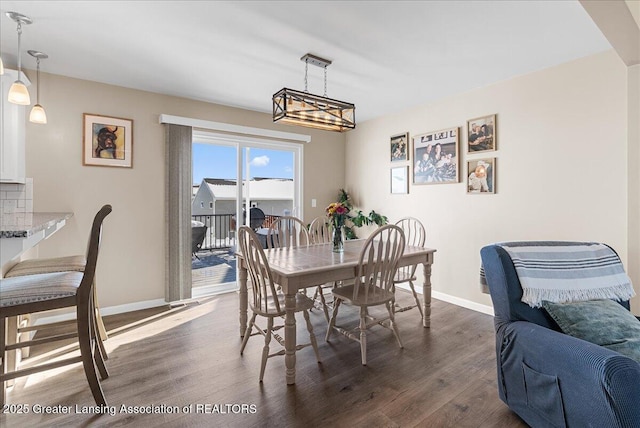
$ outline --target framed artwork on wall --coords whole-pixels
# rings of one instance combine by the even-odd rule
[[[409,166],[391,167],[390,174],[390,178],[391,182],[390,186],[392,194],[408,194],[409,190],[409,185],[408,181],[409,175]]]
[[[390,146],[391,162],[401,161],[405,161],[409,160],[409,132],[400,134],[390,137]]]
[[[90,166],[106,166],[132,168],[133,127],[133,120],[129,119],[117,118],[85,113],[83,116],[83,165]]]
[[[473,153],[495,151],[497,145],[496,126],[496,114],[486,116],[468,120],[467,123],[467,153]]]
[[[487,158],[483,159],[471,160],[467,162],[467,194],[495,194],[495,184],[496,186],[495,174],[496,158]]]
[[[456,127],[419,135],[413,137],[414,166],[413,171],[413,184],[428,184],[459,183],[459,178],[458,168],[459,160],[458,150],[459,142],[459,135],[458,128]]]

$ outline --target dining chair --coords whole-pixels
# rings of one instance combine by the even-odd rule
[[[313,219],[310,225],[309,230],[310,238],[312,244],[327,243],[331,242],[331,236],[329,226],[329,219],[325,216],[320,216]]]
[[[411,217],[405,217],[394,223],[403,230],[405,237],[405,244],[408,246],[415,246],[420,247],[424,246],[426,238],[426,231],[423,225],[417,218]],[[422,306],[413,284],[416,279],[415,272],[416,273],[417,265],[399,267],[394,280],[394,287],[399,284],[408,283],[416,304],[402,307],[396,304],[394,307],[395,312],[403,312],[417,307],[422,319],[424,316]]]
[[[41,258],[29,259],[19,262],[13,266],[5,273],[4,278],[11,278],[29,275],[71,271],[80,272],[84,271],[86,264],[86,254],[76,255],[48,258]],[[95,318],[99,335],[99,346],[105,359],[109,359],[102,342],[108,339],[108,335],[100,312],[100,308],[98,303],[96,283],[94,283],[94,297]],[[8,331],[10,335],[15,335],[17,332]],[[23,356],[29,354],[23,350]]]
[[[398,263],[404,252],[405,241],[404,234],[401,228],[395,225],[386,225],[377,229],[365,242],[359,256],[356,277],[353,284],[337,287],[332,290],[334,298],[334,306],[326,336],[327,343],[333,331],[340,333],[360,343],[362,365],[366,365],[366,330],[376,324],[392,330],[401,349],[403,346],[395,320],[393,306],[395,301],[393,285]],[[339,308],[342,301],[359,307],[359,326],[349,330],[335,324]],[[374,317],[370,315],[368,309],[373,306],[385,305],[388,315],[383,317]],[[389,325],[384,324],[389,320]]]
[[[310,237],[306,225],[298,218],[291,216],[283,216],[276,219],[269,227],[266,240],[267,248],[284,248],[302,246],[310,245]]]
[[[4,405],[6,398],[6,383],[13,379],[71,364],[82,362],[92,394],[97,405],[107,405],[100,381],[109,377],[98,342],[96,327],[94,301],[94,281],[103,221],[112,211],[111,205],[104,205],[94,218],[91,230],[85,265],[83,272],[72,271],[58,272],[19,276],[0,280],[0,357],[2,361],[0,365],[0,382],[2,386],[2,393],[0,397],[0,405]],[[63,334],[11,344],[6,344],[6,318],[52,310],[72,307],[76,308],[76,333]],[[21,348],[70,338],[77,336],[81,355],[47,363],[43,363],[27,368],[7,371],[7,354]]]
[[[259,380],[263,380],[267,359],[279,355],[285,355],[284,338],[273,332],[283,328],[284,324],[274,325],[274,319],[285,316],[285,296],[277,290],[277,285],[274,283],[272,273],[262,246],[255,232],[247,226],[241,226],[239,230],[239,245],[242,256],[247,267],[249,283],[251,283],[252,297],[248,302],[252,311],[252,316],[245,332],[240,351],[242,356],[250,336],[262,334],[265,339],[262,356]],[[310,338],[310,343],[296,346],[296,351],[310,345],[314,350],[318,363],[321,362],[316,339],[314,335],[308,312],[313,306],[313,301],[302,293],[296,293],[296,302],[295,313],[302,312],[305,319]],[[271,354],[269,353],[272,336],[282,347],[281,351]],[[257,315],[267,319],[267,329],[262,329],[256,323]]]

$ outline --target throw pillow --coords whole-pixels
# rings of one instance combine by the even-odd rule
[[[543,307],[556,322],[563,332],[570,335],[607,348],[620,353],[640,362],[640,321],[621,305],[613,300],[606,299],[604,300],[593,300],[580,302],[558,303],[543,301]]]

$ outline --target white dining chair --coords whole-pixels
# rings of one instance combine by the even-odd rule
[[[273,280],[272,273],[262,246],[255,232],[246,225],[239,228],[239,243],[240,251],[247,266],[248,276],[252,291],[252,297],[249,301],[249,305],[253,313],[244,335],[240,351],[242,356],[250,336],[261,334],[265,339],[262,356],[259,380],[263,380],[267,359],[279,355],[284,355],[284,338],[273,332],[283,328],[284,324],[274,325],[274,320],[281,318],[285,315],[285,296],[277,290],[277,286]],[[296,351],[310,345],[313,347],[318,363],[321,362],[316,340],[308,312],[313,306],[313,301],[302,293],[296,293],[296,303],[295,312],[302,312],[305,319],[311,343],[296,346]],[[272,336],[283,348],[278,352],[269,354]],[[256,319],[259,316],[267,319],[267,329],[262,329],[256,323]]]
[[[283,216],[276,219],[269,227],[266,240],[267,244],[267,248],[278,248],[304,246],[311,244],[308,230],[305,224],[298,218],[291,216]]]
[[[366,340],[366,330],[372,326],[379,325],[392,330],[400,347],[403,347],[395,320],[393,307],[395,299],[394,294],[394,279],[399,261],[403,254],[405,243],[404,233],[400,227],[393,225],[385,225],[376,230],[365,242],[359,257],[356,276],[354,284],[334,288],[332,292],[334,299],[333,311],[326,336],[326,342],[330,339],[332,332],[337,332],[360,343],[362,364],[367,365]],[[339,308],[343,301],[359,307],[360,321],[358,327],[349,330],[335,324]],[[371,317],[368,311],[368,307],[385,305],[388,315],[384,317]],[[385,323],[388,319],[389,325]]]
[[[417,307],[422,319],[424,316],[422,306],[414,286],[414,281],[416,281],[416,274],[417,265],[399,267],[394,279],[394,287],[399,284],[408,283],[415,301],[415,305],[402,306],[395,305],[395,312],[403,312]],[[417,218],[411,217],[405,217],[394,223],[403,230],[405,237],[405,245],[421,247],[424,246],[426,238],[426,231],[423,225]]]

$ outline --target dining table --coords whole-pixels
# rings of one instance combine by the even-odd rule
[[[266,249],[265,254],[275,283],[279,285],[285,296],[285,325],[284,330],[286,383],[290,385],[295,384],[296,356],[296,344],[295,295],[302,289],[327,283],[350,280],[356,277],[360,253],[366,239],[345,240],[343,252],[333,252],[333,244],[327,243],[306,246]],[[431,269],[436,249],[413,246],[406,246],[398,266],[423,265],[423,328],[430,328],[431,302]],[[238,262],[240,335],[244,336],[247,324],[248,297],[247,280],[248,276],[246,263],[241,252],[236,253]]]

